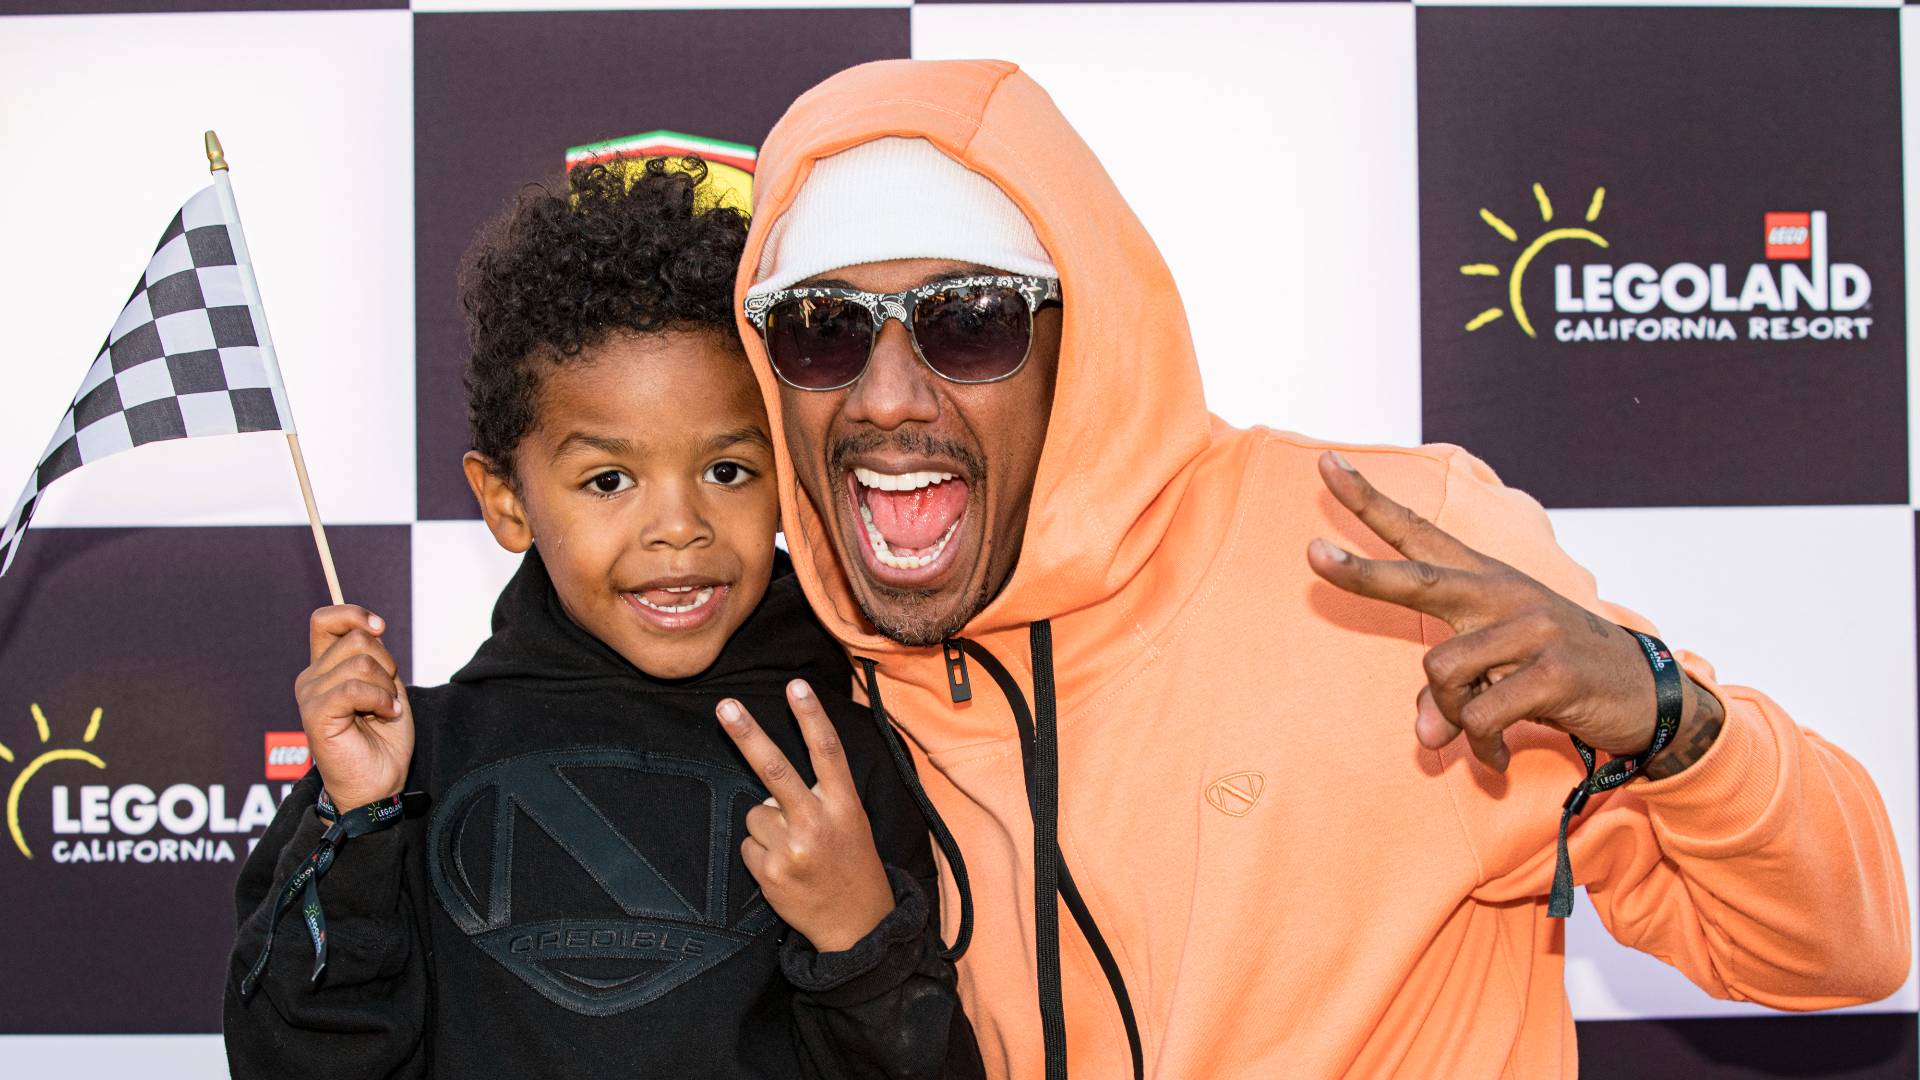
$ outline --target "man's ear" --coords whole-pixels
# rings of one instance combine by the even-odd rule
[[[532,530],[524,507],[508,475],[496,467],[494,462],[477,451],[468,451],[463,458],[463,469],[490,532],[503,548],[514,553],[525,553],[533,543]]]

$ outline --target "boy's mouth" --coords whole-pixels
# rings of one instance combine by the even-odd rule
[[[679,631],[696,629],[708,623],[721,608],[730,592],[730,585],[709,579],[683,577],[657,580],[621,594],[624,601],[644,620],[662,630]]]
[[[855,465],[845,474],[866,569],[879,581],[893,587],[924,587],[943,574],[954,560],[955,540],[968,508],[970,489],[968,483],[953,472],[933,468],[905,471],[887,471]]]

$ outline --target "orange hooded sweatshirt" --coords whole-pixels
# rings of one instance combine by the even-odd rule
[[[1436,620],[1327,586],[1306,565],[1307,543],[1321,535],[1372,558],[1397,557],[1325,492],[1314,462],[1330,444],[1267,429],[1237,430],[1208,415],[1184,311],[1164,260],[1093,154],[1035,82],[1008,63],[887,61],[845,70],[799,98],[772,133],[759,160],[755,217],[738,288],[744,295],[768,234],[819,159],[882,135],[920,136],[1002,188],[1025,212],[1061,273],[1065,305],[1057,390],[1018,565],[1004,589],[966,626],[972,699],[955,702],[941,648],[907,648],[877,636],[851,600],[844,572],[778,438],[783,520],[796,567],[814,607],[854,657],[874,661],[883,710],[904,734],[927,791],[963,853],[974,926],[960,981],[991,1077],[1043,1076],[1042,994],[1057,947],[1067,1061],[1075,1079],[1134,1075],[1124,991],[1146,1077],[1574,1077],[1578,1054],[1563,982],[1563,924],[1546,916],[1560,808],[1583,771],[1565,736],[1531,723],[1510,730],[1510,770],[1491,773],[1459,741],[1437,753],[1420,748],[1411,729],[1424,652],[1450,632]],[[1682,653],[1684,669],[1725,703],[1728,719],[1712,750],[1682,774],[1597,795],[1571,830],[1575,878],[1616,938],[1673,964],[1710,994],[1795,1010],[1880,999],[1903,985],[1910,955],[1906,891],[1884,806],[1866,772],[1754,690],[1717,684],[1707,663]],[[1558,549],[1542,507],[1458,447],[1337,447],[1381,489],[1463,540],[1617,622],[1648,624],[1597,599],[1593,578]],[[780,395],[758,338],[741,322],[776,430]],[[945,935],[960,935],[964,891],[952,866],[943,879]],[[1036,859],[1036,837],[1057,826],[1058,859]],[[1046,884],[1054,876],[1086,909],[1083,921]],[[1057,767],[1057,817],[1045,812]]]

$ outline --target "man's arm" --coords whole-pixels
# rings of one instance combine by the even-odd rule
[[[1671,963],[1712,994],[1787,1008],[1825,1008],[1886,997],[1904,983],[1912,955],[1904,873],[1883,802],[1860,763],[1797,725],[1763,693],[1720,684],[1704,660],[1676,651],[1686,677],[1681,724],[1672,742],[1630,783],[1595,795],[1568,830],[1573,872],[1615,938]],[[1592,577],[1560,551],[1544,511],[1527,495],[1502,487],[1486,465],[1458,450],[1449,459],[1436,521],[1427,522],[1331,459],[1321,472],[1334,496],[1406,558],[1367,561],[1317,542],[1308,559],[1317,573],[1339,587],[1420,610],[1434,628],[1415,728],[1420,743],[1442,754],[1483,879],[1473,896],[1488,902],[1537,901],[1547,894],[1555,872],[1554,838],[1562,800],[1583,771],[1566,734],[1611,755],[1637,755],[1649,747],[1657,709],[1653,675],[1637,640],[1611,623],[1652,631],[1638,616],[1599,600]],[[1462,737],[1480,764],[1507,775],[1497,782],[1459,759]]]
[[[1683,673],[1682,677],[1685,681],[1685,705],[1679,728],[1669,745],[1649,760],[1643,770],[1643,775],[1650,780],[1659,780],[1679,774],[1706,754],[1719,734],[1725,721],[1725,711],[1715,696]]]

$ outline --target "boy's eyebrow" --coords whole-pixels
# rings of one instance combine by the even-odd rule
[[[705,441],[702,449],[706,452],[711,453],[739,443],[752,443],[770,452],[773,450],[769,434],[756,425],[749,425],[715,435]]]
[[[569,434],[559,442],[549,460],[557,460],[578,447],[584,447],[612,455],[627,455],[633,450],[633,444],[629,440],[580,432],[574,432]]]

